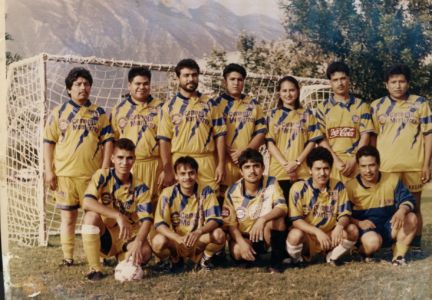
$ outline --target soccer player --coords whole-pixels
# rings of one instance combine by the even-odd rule
[[[349,198],[352,203],[352,221],[360,230],[361,252],[365,257],[365,261],[371,261],[373,253],[379,250],[382,245],[391,245],[393,241],[396,241],[393,251],[393,256],[392,263],[395,265],[401,265],[405,264],[405,255],[411,242],[415,236],[417,224],[417,217],[413,212],[415,205],[415,199],[399,178],[399,175],[394,173],[384,173],[379,171],[380,163],[380,156],[378,150],[372,146],[364,146],[358,150],[356,157],[360,173],[353,179],[348,182],[346,187],[348,192]]]
[[[269,175],[276,177],[284,193],[285,200],[289,195],[289,190],[293,182],[299,179],[305,179],[309,177],[309,173],[305,162],[308,154],[323,137],[322,133],[319,129],[315,118],[310,110],[301,107],[299,98],[300,96],[300,89],[298,81],[294,77],[286,76],[279,80],[277,87],[279,94],[278,106],[271,113],[267,120],[268,132],[266,136],[267,146],[271,155],[270,158]]]
[[[183,59],[177,64],[175,71],[179,81],[179,91],[175,97],[164,104],[162,108],[157,135],[160,145],[160,153],[163,166],[158,182],[159,187],[168,186],[174,183],[174,174],[172,162],[182,156],[190,156],[194,158],[200,167],[198,171],[198,180],[201,185],[211,187],[214,191],[218,191],[220,183],[224,177],[225,169],[225,142],[226,128],[223,117],[218,111],[213,100],[197,91],[200,68],[193,59]],[[216,165],[215,151],[217,155],[217,163]]]
[[[332,169],[331,177],[345,182],[357,174],[355,154],[358,149],[363,146],[369,144],[369,135],[373,130],[373,125],[371,119],[370,107],[367,103],[357,98],[350,94],[350,71],[347,65],[342,62],[332,62],[327,69],[327,76],[330,81],[330,85],[334,95],[318,105],[316,113],[317,120],[322,131],[326,138],[320,145],[325,147],[332,153],[335,163]]]
[[[61,219],[60,236],[63,254],[64,258],[62,264],[66,266],[73,265],[74,244],[75,236],[75,226],[79,208],[86,188],[91,177],[99,167],[109,167],[109,154],[112,150],[112,130],[107,116],[104,110],[90,102],[89,97],[93,80],[89,71],[83,68],[72,68],[65,80],[66,89],[70,99],[58,107],[54,108],[45,126],[44,139],[45,181],[54,193],[57,208],[61,210]]]
[[[138,266],[149,261],[152,252],[147,237],[153,220],[150,191],[147,185],[139,178],[130,172],[135,160],[135,145],[130,139],[122,138],[115,142],[111,160],[114,167],[97,170],[91,180],[84,195],[83,206],[85,213],[82,228],[82,237],[84,249],[91,271],[85,276],[90,280],[99,280],[104,277],[100,260],[100,256],[106,257],[115,256],[120,260],[124,257],[125,261],[131,259],[134,264]]]
[[[189,156],[177,158],[174,165],[175,177],[178,183],[163,190],[160,196],[155,214],[155,225],[157,233],[152,240],[152,247],[156,255],[162,259],[171,258],[171,271],[175,273],[184,269],[184,258],[189,258],[197,264],[197,268],[207,271],[212,269],[211,259],[214,254],[224,248],[226,239],[224,231],[220,227],[223,223],[221,216],[221,210],[214,191],[208,186],[198,184],[198,165],[195,159]]]
[[[282,272],[282,262],[285,252],[284,246],[285,236],[285,223],[284,218],[287,213],[287,205],[280,187],[275,177],[264,176],[264,163],[263,158],[260,152],[254,149],[247,149],[239,156],[239,165],[242,178],[229,187],[226,192],[222,214],[230,235],[229,247],[232,258],[237,261],[255,261],[260,254],[264,254],[269,246],[271,246],[271,258],[269,272]]]
[[[358,237],[358,229],[354,224],[350,224],[351,207],[344,184],[342,182],[330,177],[333,160],[331,153],[326,148],[318,147],[312,150],[307,157],[307,164],[310,170],[311,177],[306,180],[294,183],[290,191],[289,206],[289,215],[290,219],[293,223],[293,228],[289,233],[287,239],[287,249],[288,253],[292,258],[294,263],[302,262],[304,259],[308,260],[317,254],[324,252],[328,263],[335,264],[340,257],[354,247]]]
[[[217,105],[222,114],[226,124],[227,129],[226,142],[226,154],[228,158],[226,165],[226,172],[222,190],[224,191],[241,177],[240,171],[238,165],[238,159],[241,153],[247,148],[258,149],[264,142],[264,138],[267,130],[264,115],[257,99],[242,93],[247,75],[245,68],[238,64],[231,63],[224,68],[223,75],[226,92],[221,94],[216,100]]]
[[[158,123],[158,113],[163,103],[161,100],[152,97],[150,94],[151,72],[147,68],[141,67],[134,67],[129,70],[128,77],[128,86],[129,94],[126,98],[113,108],[110,118],[115,138],[127,138],[133,141],[136,146],[136,160],[133,166],[132,173],[136,175],[144,181],[149,186],[154,208],[156,207],[157,197],[157,181],[160,171],[161,166],[160,164],[159,147],[156,139]]]
[[[382,172],[391,172],[399,174],[403,182],[414,196],[416,201],[415,212],[418,219],[417,235],[411,245],[419,248],[421,244],[422,225],[421,204],[421,193],[423,185],[431,179],[430,164],[432,149],[432,116],[429,101],[423,97],[409,93],[409,85],[411,78],[410,69],[404,65],[394,65],[385,73],[385,85],[389,94],[372,102],[372,116],[375,128],[376,137],[373,141],[381,155],[381,163],[380,167]]]

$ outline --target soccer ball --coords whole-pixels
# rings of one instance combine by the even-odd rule
[[[132,261],[130,259],[129,261],[123,260],[116,266],[114,275],[115,279],[121,281],[121,282],[128,281],[138,280],[142,279],[144,273],[141,267],[142,266],[138,266],[134,265]]]

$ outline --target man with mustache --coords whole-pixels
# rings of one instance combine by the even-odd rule
[[[399,174],[379,172],[380,156],[378,150],[372,146],[365,146],[360,148],[356,155],[357,162],[359,166],[360,174],[347,183],[347,187],[349,198],[353,205],[353,223],[357,225],[360,230],[360,238],[361,244],[360,251],[367,262],[372,260],[373,253],[379,250],[382,245],[389,246],[395,241],[393,249],[393,257],[392,261],[393,265],[405,265],[405,255],[408,250],[409,246],[415,235],[417,227],[417,216],[413,213],[415,205],[415,199],[399,178]]]
[[[344,254],[354,247],[358,237],[358,229],[354,224],[350,224],[351,207],[345,187],[343,183],[330,177],[333,160],[331,153],[326,148],[316,147],[309,153],[306,160],[312,177],[304,181],[295,182],[290,191],[289,204],[289,218],[293,223],[293,227],[288,235],[286,244],[288,253],[291,257],[294,264],[309,260],[318,253],[326,253],[326,262],[336,264],[338,259]]]

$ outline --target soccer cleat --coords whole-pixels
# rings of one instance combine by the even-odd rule
[[[92,270],[85,276],[86,278],[87,279],[91,281],[98,281],[104,279],[106,275],[99,271],[96,271]]]
[[[197,267],[198,270],[210,271],[215,268],[211,261],[211,257],[207,257],[206,255],[203,255],[199,263],[196,267]]]
[[[216,266],[221,266],[225,264],[227,260],[226,258],[226,254],[224,250],[224,249],[220,251],[216,253],[215,253],[211,259],[212,263]]]
[[[74,265],[74,260],[72,259],[63,259],[61,263],[60,262],[60,266],[70,267]]]
[[[407,264],[405,258],[401,256],[398,256],[396,259],[392,260],[392,265],[395,266],[403,266]]]
[[[183,272],[185,268],[185,266],[184,262],[182,258],[180,258],[178,262],[175,263],[171,261],[170,272],[173,274],[178,274]]]

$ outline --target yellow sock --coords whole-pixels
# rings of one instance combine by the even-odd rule
[[[73,259],[74,249],[75,234],[73,232],[72,234],[68,233],[61,233],[60,237],[61,241],[61,245],[63,253],[64,259]]]
[[[225,243],[221,244],[211,243],[209,243],[206,247],[204,251],[204,253],[207,257],[211,257],[216,253],[225,248]]]
[[[393,248],[393,260],[400,256],[404,257],[407,252],[409,248],[409,246],[400,243],[396,243]]]
[[[100,249],[101,245],[100,241],[99,228],[95,226],[91,225],[83,225],[82,230],[82,238],[84,251],[88,261],[91,270],[102,272],[102,267],[100,261]]]

